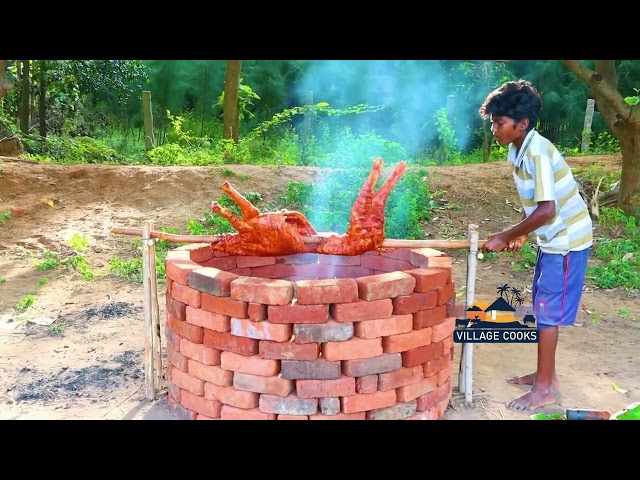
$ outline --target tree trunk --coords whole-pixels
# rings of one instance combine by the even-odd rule
[[[27,134],[29,130],[30,116],[30,60],[22,60],[21,93],[21,103],[19,119],[20,117],[20,128],[23,133]]]
[[[633,216],[640,221],[640,129],[626,129],[619,134],[619,138],[622,154],[622,177],[620,183],[620,188],[618,198],[618,207],[628,216]]]
[[[238,128],[239,124],[238,113],[238,97],[242,60],[227,60],[224,94],[223,115],[223,139],[233,139],[234,144],[238,144]]]
[[[8,83],[6,79],[6,60],[0,60],[0,112],[2,112],[3,99],[5,94],[12,86]]]
[[[640,220],[640,106],[632,106],[625,102],[623,97],[618,90],[618,76],[615,60],[595,60],[595,71],[590,69],[579,60],[562,60],[565,66],[590,88],[602,117],[620,143],[622,154],[622,162],[620,186],[617,206],[627,215]]]
[[[46,137],[47,134],[46,117],[46,60],[40,60],[40,80],[39,103],[39,132],[41,137]]]

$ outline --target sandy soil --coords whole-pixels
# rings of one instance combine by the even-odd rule
[[[0,226],[0,316],[0,419],[171,419],[163,393],[154,403],[144,400],[143,341],[143,285],[117,280],[109,273],[108,262],[112,257],[129,258],[136,252],[132,237],[111,234],[112,227],[140,228],[145,220],[186,233],[187,220],[201,218],[213,199],[219,198],[224,177],[220,168],[174,168],[85,165],[43,165],[0,156],[0,210],[25,209]],[[602,290],[587,285],[576,326],[562,331],[557,356],[562,395],[557,404],[543,409],[550,412],[573,408],[600,408],[615,412],[640,399],[640,308],[639,295],[620,290]],[[431,238],[450,238],[466,234],[469,223],[479,224],[481,239],[519,220],[518,202],[506,162],[493,164],[429,168],[430,186],[443,206],[425,228]],[[537,346],[516,344],[476,344],[474,352],[474,406],[465,406],[456,392],[446,415],[447,419],[528,419],[530,413],[510,411],[503,405],[525,389],[505,383],[506,377],[534,371]],[[226,167],[237,175],[227,178],[240,192],[257,191],[274,202],[289,181],[311,182],[323,169],[300,167],[230,166]],[[530,304],[531,272],[514,272],[510,265],[516,258],[503,255],[479,262],[476,284],[476,299],[495,300],[497,285],[504,283],[520,288]],[[69,239],[76,232],[91,240],[85,257],[97,278],[85,282],[77,271],[62,268],[40,272],[34,268],[45,250],[64,255],[70,253]],[[453,251],[454,277],[463,303],[466,272],[466,251]],[[610,170],[621,168],[618,155],[568,159],[573,167],[600,163]],[[29,293],[38,299],[26,311],[15,307]],[[164,324],[164,283],[159,284],[160,317]],[[451,381],[457,386],[457,371]],[[461,350],[456,348],[456,365]]]

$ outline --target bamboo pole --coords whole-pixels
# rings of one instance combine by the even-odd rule
[[[467,279],[465,309],[465,316],[467,310],[474,302],[476,272],[479,243],[479,235],[477,231],[477,225],[469,225],[469,249],[467,265]],[[462,344],[462,351],[460,363],[459,388],[460,392],[465,394],[465,403],[472,404],[473,378],[473,343],[469,342]]]
[[[144,312],[145,362],[145,386],[146,398],[149,400],[155,400],[154,360],[154,342],[152,297],[152,276],[151,263],[155,264],[155,258],[152,258],[152,246],[156,241],[150,237],[153,230],[153,222],[147,221],[143,224],[142,235],[142,245],[144,300],[143,298]]]
[[[162,344],[161,337],[161,333],[159,309],[157,281],[156,256],[155,246],[156,240],[154,239],[150,241],[149,249],[150,255],[149,269],[150,271],[151,309],[151,330],[153,341],[154,366],[155,380],[155,391],[160,391],[163,387]]]
[[[470,247],[470,240],[416,240],[386,239],[381,246],[384,248],[417,248],[466,249]],[[222,236],[200,235],[177,235],[153,230],[149,232],[150,238],[162,239],[173,242],[190,243],[216,243],[221,240]],[[143,232],[139,229],[115,227],[110,231],[115,234],[137,236],[141,236]],[[325,238],[332,234],[323,234],[314,236],[302,236],[304,244],[318,244]],[[482,247],[487,240],[478,240],[478,247]]]

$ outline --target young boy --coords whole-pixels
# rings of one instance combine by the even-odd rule
[[[579,194],[577,184],[569,167],[562,156],[552,143],[537,132],[535,128],[541,107],[541,99],[535,88],[527,81],[519,80],[505,83],[487,96],[479,111],[483,119],[490,118],[492,134],[501,145],[509,145],[508,160],[512,165],[515,184],[524,209],[525,218],[513,227],[489,236],[483,250],[487,252],[518,251],[526,241],[529,234],[534,231],[537,237],[538,253],[532,285],[532,298],[539,334],[537,369],[534,373],[509,379],[509,384],[532,385],[530,390],[507,404],[510,409],[533,410],[556,402],[555,391],[559,387],[555,367],[555,355],[558,338],[558,327],[573,325],[577,314],[585,278],[587,263],[593,240],[591,219],[586,205]]]

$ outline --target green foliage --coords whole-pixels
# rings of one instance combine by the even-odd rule
[[[23,136],[23,142],[27,152],[23,157],[45,163],[79,164],[83,163],[106,164],[121,164],[128,163],[126,159],[114,149],[106,145],[103,140],[98,140],[88,137],[76,137],[56,136],[40,137],[36,135]]]
[[[630,290],[640,290],[640,249],[640,228],[634,217],[627,217],[621,210],[602,207],[601,221],[606,225],[620,223],[623,227],[623,235],[618,238],[602,238],[596,239],[592,256],[601,261],[601,265],[593,265],[588,267],[587,276],[590,281],[601,288],[608,289],[618,287]]]

